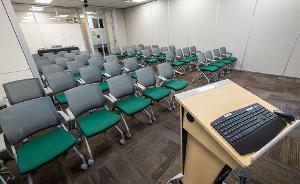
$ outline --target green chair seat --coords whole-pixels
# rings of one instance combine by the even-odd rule
[[[189,85],[190,84],[186,81],[182,80],[172,80],[165,82],[163,85],[163,87],[166,87],[175,91],[178,91],[183,89]]]
[[[133,79],[137,79],[137,76],[135,72],[130,72],[129,74]]]
[[[130,97],[117,103],[116,106],[119,109],[127,115],[130,116],[136,113],[141,111],[146,108],[150,105],[151,105],[151,100],[149,99],[133,96],[131,97]]]
[[[189,63],[194,61],[196,60],[192,57],[186,57],[188,58],[184,58],[180,61],[186,62],[184,63]]]
[[[17,163],[18,169],[20,174],[25,174],[30,172],[34,170],[52,160],[71,148],[76,142],[76,140],[74,136],[62,128],[57,128],[43,135],[34,138],[28,142],[20,146],[16,149],[17,159]]]
[[[180,61],[175,61],[170,63],[172,64],[170,65],[175,66],[180,66],[184,64],[184,62]]]
[[[61,104],[67,104],[67,100],[65,95],[64,92],[63,92],[56,94],[54,97],[55,99],[58,103],[59,104],[63,105]]]
[[[215,66],[221,68],[225,66],[225,63],[221,62],[215,62],[208,65],[213,66]]]
[[[77,75],[73,77],[75,81],[76,80],[80,80],[81,79],[80,75]]]
[[[233,62],[237,61],[237,58],[235,57],[228,57],[225,59],[232,61]]]
[[[136,58],[138,60],[142,59],[142,56],[135,56],[132,58]]]
[[[218,68],[220,67],[209,65],[211,66],[201,66],[197,67],[202,71],[215,72],[220,69]]]
[[[222,62],[226,64],[226,65],[232,63],[230,60],[224,59],[219,61],[220,62]]]
[[[107,91],[109,88],[107,83],[105,82],[99,82],[98,85],[99,83],[99,88],[103,91]]]
[[[146,59],[146,62],[149,63],[154,63],[158,61],[158,59],[154,58],[150,58],[152,59]]]
[[[166,60],[166,56],[160,56],[156,59],[161,60]]]
[[[120,116],[116,113],[105,109],[106,110],[101,110],[94,112],[92,112],[81,117],[77,120],[77,123],[81,131],[84,135],[86,137],[90,137],[102,132],[103,132],[115,125],[121,120]]]
[[[145,96],[152,99],[154,101],[158,101],[168,96],[171,92],[169,89],[161,87],[151,87],[153,88],[149,88],[143,91],[145,92],[143,92],[144,96]]]

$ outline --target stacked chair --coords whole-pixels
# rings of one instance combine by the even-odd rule
[[[80,70],[81,80],[83,84],[91,84],[96,83],[100,89],[100,90],[104,92],[108,91],[108,86],[106,82],[104,81],[104,77],[100,74],[97,68],[92,66],[85,66],[87,67],[80,68]]]

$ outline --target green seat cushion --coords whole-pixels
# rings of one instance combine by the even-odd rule
[[[225,65],[225,63],[221,62],[215,62],[208,65],[212,66],[216,66],[220,68],[224,67]]]
[[[180,61],[175,61],[170,63],[172,64],[170,65],[175,66],[180,66],[184,64],[184,62]]]
[[[67,104],[67,100],[65,95],[64,92],[60,92],[62,93],[59,93],[54,96],[56,101],[59,102],[57,103],[62,105],[63,104]]]
[[[237,61],[237,58],[235,57],[229,57],[225,58],[233,62]]]
[[[220,67],[210,65],[208,66],[201,66],[197,67],[202,71],[215,72],[220,69],[218,68]]]
[[[222,62],[226,64],[226,65],[231,63],[231,61],[226,59],[222,59],[224,60],[220,60],[219,62]]]
[[[140,97],[132,96],[117,103],[116,106],[119,109],[127,115],[129,116],[141,111],[146,108],[151,104],[151,100],[149,99]]]
[[[154,101],[158,101],[168,96],[172,92],[169,89],[161,87],[151,87],[153,88],[149,88],[143,91],[145,92],[143,92],[144,96],[145,96],[152,99]]]
[[[80,80],[81,79],[80,75],[77,75],[73,77],[75,81],[76,80]]]
[[[137,76],[135,72],[130,72],[129,74],[133,79],[137,79]]]
[[[140,59],[142,59],[142,56],[136,56],[132,57],[135,58],[139,60]]]
[[[186,81],[182,80],[172,80],[165,82],[163,85],[163,87],[166,87],[175,91],[178,91],[183,89],[189,85],[190,84]]]
[[[103,91],[107,91],[109,88],[107,83],[105,82],[99,82],[98,85],[99,83],[99,88]]]
[[[106,110],[101,110],[94,112],[89,113],[81,117],[77,120],[77,123],[81,131],[84,135],[86,137],[90,137],[102,132],[103,132],[115,125],[121,120],[120,116],[116,113],[105,109]]]
[[[156,59],[161,60],[165,60],[166,58],[166,56],[160,56]]]
[[[18,169],[20,174],[25,174],[30,172],[45,164],[71,148],[76,142],[76,140],[74,136],[62,128],[57,128],[47,133],[34,138],[28,142],[20,146],[16,149],[17,159],[17,163]]]
[[[100,72],[103,76],[106,72],[104,68],[100,70]]]
[[[195,59],[191,57],[187,57],[189,58],[183,58],[182,61],[186,63],[189,63],[195,61]]]
[[[158,59],[154,58],[150,58],[152,59],[146,59],[146,62],[149,63],[154,63],[158,61]]]

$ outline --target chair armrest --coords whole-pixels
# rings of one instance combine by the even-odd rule
[[[138,64],[139,66],[144,67],[146,66],[142,64]]]
[[[44,88],[44,90],[46,94],[46,95],[50,95],[54,93],[53,92],[50,87],[46,87],[48,88]]]
[[[208,61],[215,62],[216,60],[211,59],[207,59]]]
[[[134,85],[143,91],[146,90],[146,87],[139,83],[138,83],[134,84]]]
[[[177,74],[183,75],[183,73],[176,70],[172,70],[175,72],[173,73],[179,73]]]
[[[163,81],[166,81],[169,80],[161,76],[158,76],[157,78]]]
[[[57,111],[59,114],[67,124],[68,123],[72,120],[71,119],[65,112],[61,111]]]
[[[76,119],[74,115],[70,109],[71,108],[67,108],[66,111],[66,112],[70,119],[70,121],[74,121]]]
[[[110,78],[112,76],[110,75],[109,74],[105,72],[106,73],[103,73],[104,76],[108,78]]]
[[[129,72],[130,70],[128,68],[124,67],[123,69],[124,71]]]
[[[118,101],[117,98],[116,98],[111,94],[109,93],[108,95],[104,95],[105,98],[109,100],[112,104],[116,103]]]
[[[85,81],[82,79],[80,79],[82,85],[87,84],[86,81]]]
[[[43,81],[46,81],[46,78],[42,73],[41,77]]]

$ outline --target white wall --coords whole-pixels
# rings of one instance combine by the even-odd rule
[[[146,45],[157,44],[164,46],[173,44],[178,48],[195,45],[198,50],[204,51],[222,46],[226,46],[239,59],[235,67],[243,70],[295,77],[300,77],[300,39],[297,38],[300,26],[300,1],[298,0],[224,0],[158,0],[146,4],[126,9],[125,12],[125,20],[127,29],[128,45],[142,43]]]
[[[123,46],[127,46],[128,44],[126,30],[126,25],[125,20],[124,13],[123,9],[113,9],[112,13],[113,15],[113,22],[115,35],[118,46],[122,47]]]
[[[20,79],[33,77],[31,72],[24,53],[27,52],[23,50],[27,48],[22,49],[20,44],[15,33],[11,22],[4,8],[4,4],[7,5],[8,1],[3,2],[2,0],[0,2],[0,16],[1,28],[0,41],[1,39],[0,46],[0,54],[1,58],[0,63],[1,67],[0,68],[0,96],[1,100],[5,95],[1,84],[5,83]],[[9,9],[8,12],[12,12]],[[19,40],[23,40],[20,37]],[[12,16],[11,18],[16,18]],[[11,8],[12,11],[12,7]]]

